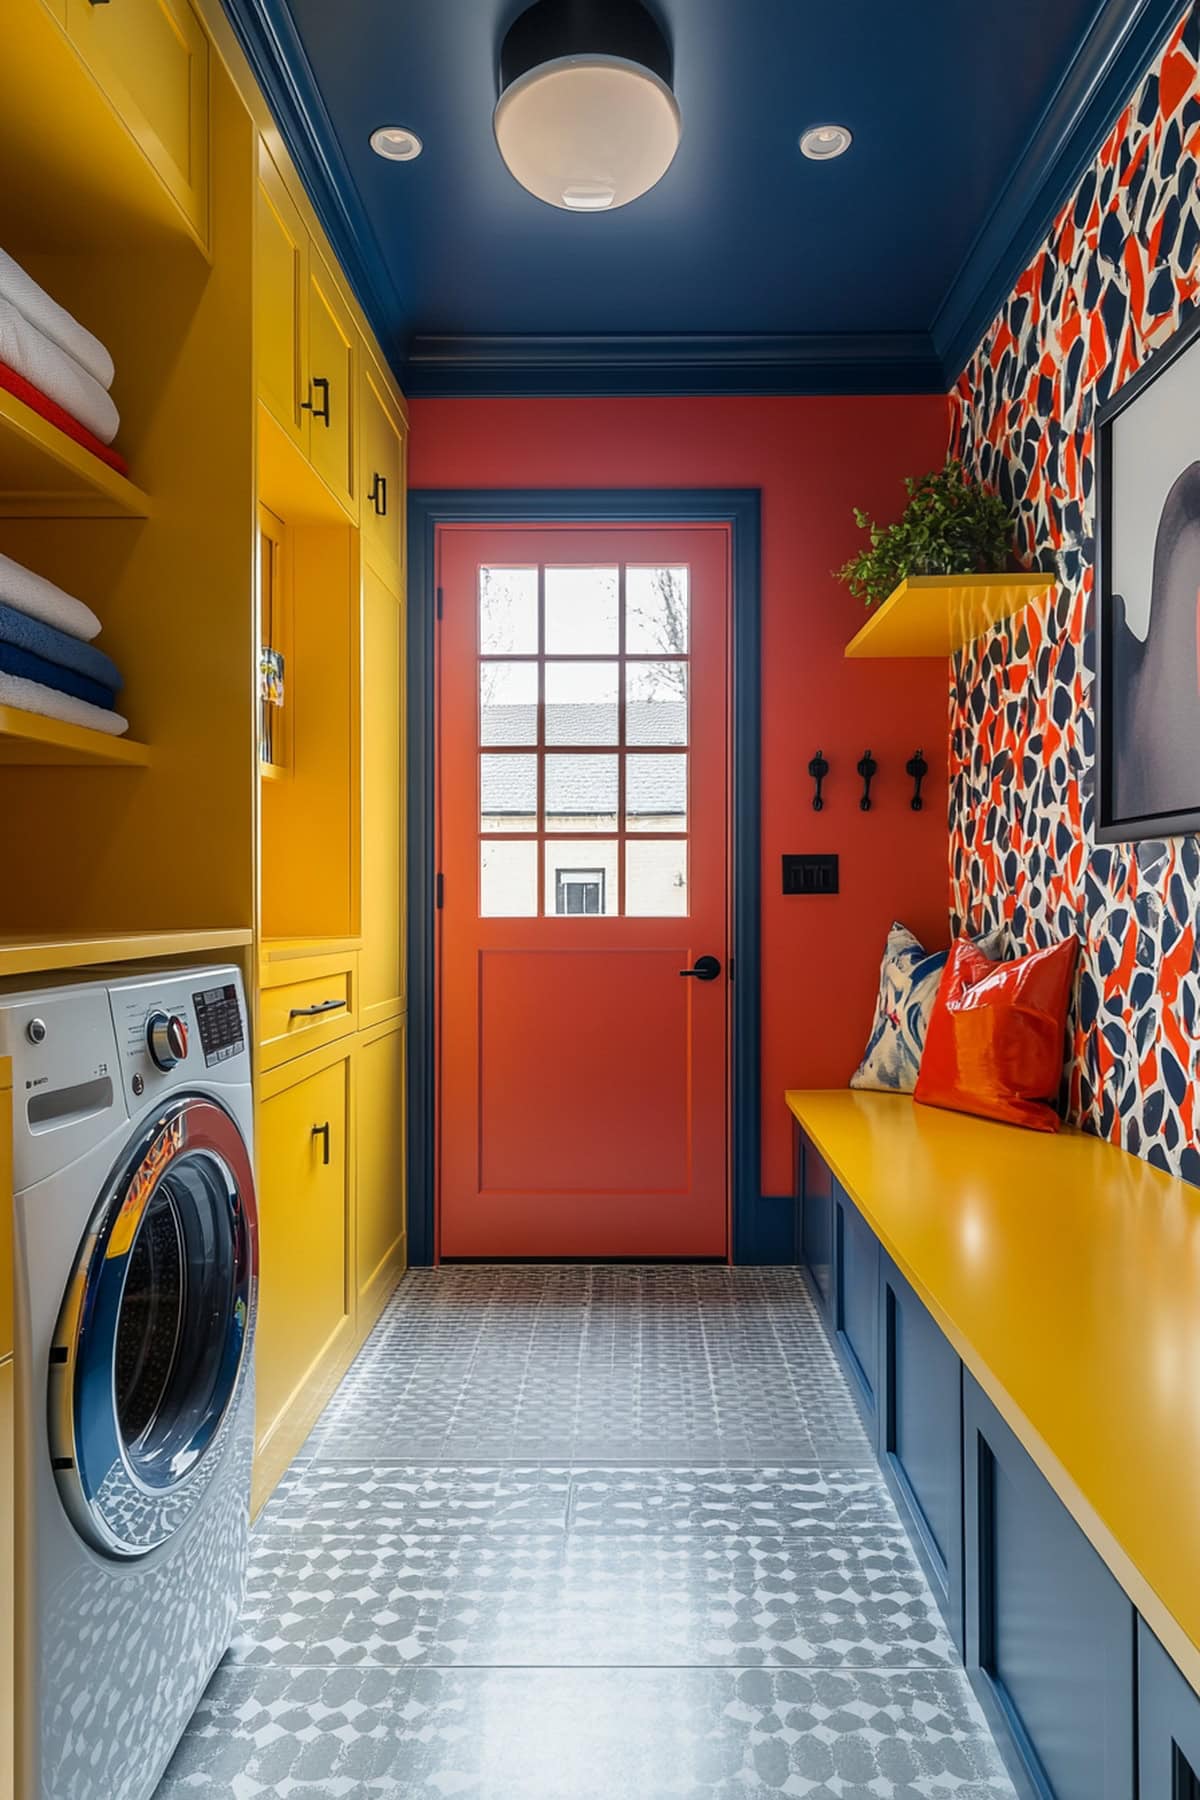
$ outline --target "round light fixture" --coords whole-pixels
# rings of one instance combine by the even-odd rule
[[[403,162],[415,160],[422,153],[423,143],[416,133],[406,128],[395,126],[382,126],[372,132],[369,141],[372,148],[377,154],[388,160]]]
[[[495,137],[504,162],[520,185],[549,205],[576,212],[600,212],[622,207],[653,188],[671,166],[681,138],[680,112],[671,86],[672,52],[660,28],[639,0],[539,0],[516,19],[500,48],[500,96],[494,116]]]
[[[808,129],[800,137],[799,144],[803,155],[810,160],[821,161],[831,160],[844,154],[853,141],[852,134],[848,128],[838,125],[820,125]]]

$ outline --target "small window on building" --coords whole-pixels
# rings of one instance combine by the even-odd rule
[[[1172,1800],[1200,1800],[1200,1782],[1190,1763],[1176,1743],[1174,1747],[1173,1792]]]
[[[599,916],[605,912],[605,871],[598,869],[559,869],[556,873],[556,914],[564,916]]]

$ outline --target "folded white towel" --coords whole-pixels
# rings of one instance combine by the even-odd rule
[[[8,301],[0,298],[0,359],[58,404],[104,444],[111,443],[119,427],[119,413],[109,394],[82,366],[38,330]]]
[[[0,298],[6,299],[38,330],[72,358],[106,390],[111,387],[114,375],[113,361],[106,347],[48,294],[12,257],[0,248]]]
[[[101,708],[28,679],[0,672],[0,705],[8,706],[115,736],[123,735],[129,728],[128,721],[118,713]]]
[[[101,621],[84,603],[70,596],[46,579],[0,553],[0,601],[71,636],[88,641],[97,637],[101,629]]]

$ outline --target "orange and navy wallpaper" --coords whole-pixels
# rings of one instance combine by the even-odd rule
[[[1165,340],[1200,297],[1200,10],[1189,8],[956,385],[952,401],[954,447],[974,471],[1008,498],[1019,522],[1019,551],[1032,567],[1058,569],[1057,595],[968,645],[955,659],[951,693],[950,777],[951,901],[956,925],[1008,926],[1011,955],[1077,932],[1082,940],[1069,1085],[1073,1119],[1190,1180],[1200,1181],[1197,1087],[1200,1032],[1200,841],[1193,837],[1101,847],[1092,838],[1094,423],[1096,408]]]

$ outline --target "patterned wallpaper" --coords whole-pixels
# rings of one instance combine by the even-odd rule
[[[1093,423],[1096,406],[1130,375],[1200,297],[1200,10],[1190,6],[979,348],[952,396],[953,446],[984,480],[999,487],[1018,515],[1020,550],[1031,566],[1058,569],[1057,593],[958,653],[952,671],[950,757],[951,904],[956,926],[1007,926],[1013,954],[1076,932],[1083,942],[1074,1018],[1068,1106],[1075,1121],[1194,1181],[1200,1181],[1197,1104],[1200,1051],[1200,841],[1193,837],[1108,847],[1094,844],[1092,778]]]

